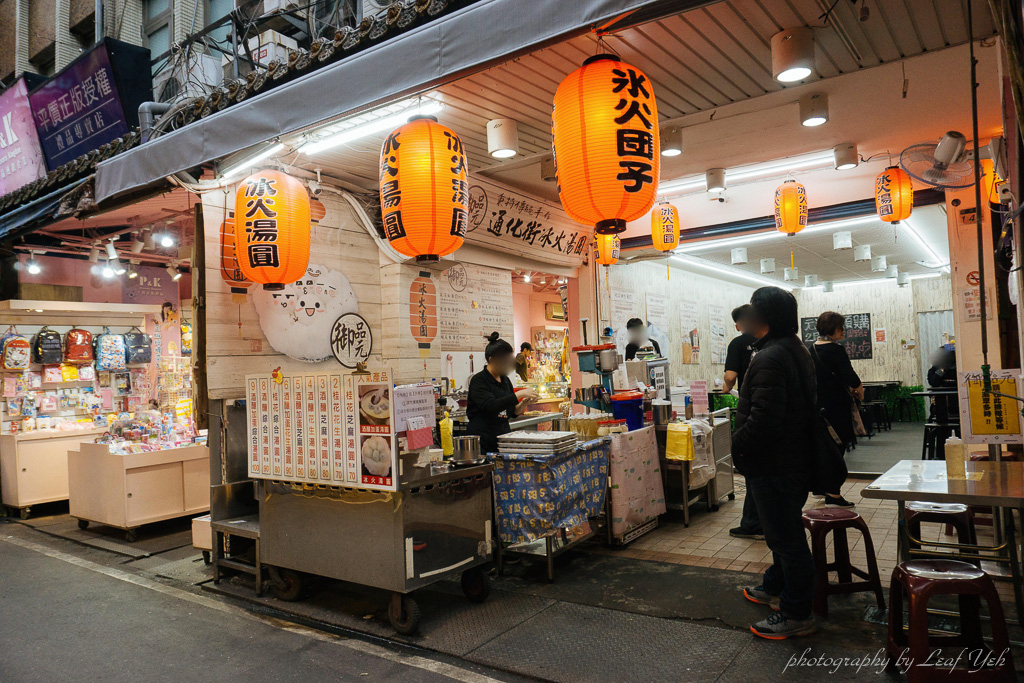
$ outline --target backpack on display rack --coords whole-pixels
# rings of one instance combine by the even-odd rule
[[[127,364],[146,364],[150,363],[152,355],[152,344],[150,336],[142,331],[137,327],[133,327],[129,332],[124,335],[124,342],[126,354],[126,360]]]
[[[74,328],[65,334],[64,345],[64,360],[69,363],[91,363],[94,358],[92,334],[84,329]]]
[[[182,356],[191,356],[192,352],[192,344],[193,336],[191,323],[187,321],[183,321],[180,326],[181,334],[181,352]]]
[[[31,345],[26,338],[18,334],[16,328],[12,326],[0,339],[0,366],[6,370],[23,370],[29,367],[31,352]]]
[[[48,326],[43,326],[35,337],[32,347],[32,360],[37,363],[45,365],[55,365],[60,364],[63,360],[63,346],[61,336],[58,332],[49,329]]]
[[[104,327],[103,333],[95,339],[95,353],[97,369],[101,371],[117,371],[126,369],[126,352],[124,336],[110,333],[108,328]]]

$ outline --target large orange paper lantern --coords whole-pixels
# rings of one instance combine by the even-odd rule
[[[597,264],[608,266],[617,263],[620,252],[620,238],[614,234],[599,234],[595,235],[594,250],[594,257]]]
[[[387,240],[400,253],[424,262],[431,262],[454,252],[463,244],[468,222],[467,206],[469,197],[467,162],[461,138],[431,116],[416,116],[388,136],[381,150],[379,182],[383,224]]]
[[[774,207],[775,226],[778,231],[791,236],[803,230],[807,226],[808,212],[808,204],[805,186],[793,180],[788,180],[778,187],[775,194]]]
[[[247,279],[242,273],[237,254],[235,242],[234,212],[229,212],[227,217],[220,227],[220,261],[222,278],[229,286],[232,294],[244,294],[247,289],[252,286],[253,282]]]
[[[651,223],[652,243],[655,249],[662,251],[671,251],[678,246],[679,236],[679,225],[678,212],[675,206],[664,202],[655,207],[651,214]]]
[[[898,223],[910,216],[913,206],[913,187],[910,175],[898,166],[892,166],[887,168],[876,177],[875,186],[876,210],[880,220],[891,223]]]
[[[421,271],[410,285],[409,300],[410,330],[419,347],[421,356],[429,356],[430,343],[436,338],[438,328],[437,305],[437,292],[429,271]]]
[[[238,251],[238,262],[243,276],[255,283],[261,283],[266,290],[281,290],[285,284],[299,280],[305,273],[309,263],[311,227],[309,196],[305,187],[299,180],[277,170],[264,170],[251,175],[240,184],[236,192],[235,209],[235,247]]]
[[[657,106],[651,81],[636,67],[620,61],[613,55],[601,54],[586,60],[582,67],[567,76],[556,91],[552,113],[553,151],[559,196],[564,209],[576,221],[594,226],[598,234],[612,234],[624,231],[628,221],[638,219],[652,208],[658,187],[660,168],[660,146]]]

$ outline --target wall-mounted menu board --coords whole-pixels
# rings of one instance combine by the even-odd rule
[[[872,338],[870,313],[845,314],[846,326],[846,336],[842,344],[846,349],[851,360],[866,359],[872,359]],[[801,318],[801,335],[804,343],[811,343],[818,339],[818,333],[816,327],[817,317]]]
[[[510,271],[459,263],[438,275],[438,337],[442,351],[465,351],[474,352],[482,350],[486,343],[485,339],[493,331],[497,331],[505,339],[512,339],[512,295]]]

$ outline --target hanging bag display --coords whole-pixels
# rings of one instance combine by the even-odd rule
[[[141,364],[147,364],[151,362],[152,352],[152,341],[149,335],[143,332],[134,326],[129,332],[124,335],[124,341],[126,356],[126,363],[130,365]]]
[[[23,370],[29,367],[31,352],[31,345],[26,338],[18,334],[16,328],[10,327],[6,333],[0,338],[0,367],[6,370]]]
[[[86,363],[90,363],[94,360],[93,341],[92,334],[84,329],[73,328],[65,335],[64,344],[64,362],[79,364]]]
[[[191,323],[184,320],[180,326],[181,334],[181,354],[184,356],[191,356],[192,352],[192,344],[193,336]]]
[[[48,326],[43,326],[34,339],[32,346],[32,358],[33,362],[45,365],[51,365],[60,364],[63,359],[63,346],[61,336],[58,332],[49,329]]]
[[[110,333],[108,329],[104,327],[103,333],[97,337],[95,343],[96,361],[97,369],[101,371],[116,371],[126,369],[126,352],[124,336]]]

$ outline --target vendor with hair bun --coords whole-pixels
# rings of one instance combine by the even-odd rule
[[[498,332],[494,332],[489,336],[485,352],[486,367],[473,376],[469,385],[467,407],[468,426],[467,434],[480,436],[482,453],[497,452],[497,437],[510,432],[509,417],[522,415],[529,403],[537,400],[537,393],[529,389],[516,393],[508,376],[515,371],[516,364],[513,347],[499,336]]]

